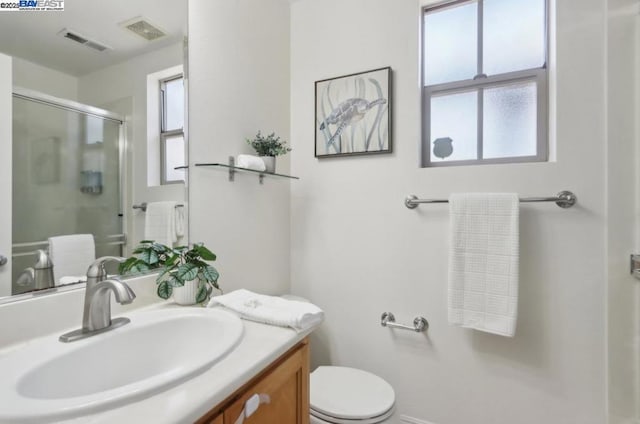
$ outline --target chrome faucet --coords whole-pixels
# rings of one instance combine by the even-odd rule
[[[117,328],[130,322],[128,318],[121,317],[111,320],[110,295],[112,291],[117,302],[124,305],[132,302],[136,298],[135,294],[127,284],[116,278],[107,279],[107,274],[104,264],[109,261],[124,262],[125,258],[107,256],[97,259],[88,269],[85,296],[82,328],[62,335],[59,339],[63,342],[69,342],[88,337]]]

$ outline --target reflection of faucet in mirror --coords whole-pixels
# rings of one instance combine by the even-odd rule
[[[33,267],[26,268],[19,276],[17,280],[17,285],[30,285],[34,286],[35,290],[40,290],[54,287],[53,264],[48,254],[43,250],[36,250],[36,262]]]
[[[87,272],[87,280],[84,303],[83,323],[82,328],[60,336],[60,342],[71,342],[117,328],[130,322],[128,318],[121,317],[111,320],[110,295],[112,291],[117,302],[124,305],[132,302],[136,296],[132,289],[125,283],[116,278],[107,279],[107,272],[104,264],[109,261],[124,262],[127,258],[113,257],[108,256],[97,259],[89,268]]]

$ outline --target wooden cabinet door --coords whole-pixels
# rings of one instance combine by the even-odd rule
[[[243,420],[245,424],[309,424],[309,396],[308,387],[309,383],[308,346],[305,342],[300,348],[293,352],[285,359],[252,385],[236,400],[224,409],[224,424],[235,424],[239,416],[244,413],[245,402],[255,394],[269,396],[270,402],[261,404],[255,413]]]
[[[206,422],[208,423],[206,424],[224,424],[223,417],[222,413],[211,420]]]

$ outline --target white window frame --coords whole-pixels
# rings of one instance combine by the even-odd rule
[[[423,6],[422,11],[422,20],[421,43],[424,43],[425,31],[424,19],[427,13],[439,10],[458,6],[465,3],[477,3],[478,7],[477,16],[478,21],[477,30],[477,51],[478,55],[476,75],[470,79],[456,81],[425,86],[425,65],[426,57],[421,57],[422,117],[422,167],[454,166],[465,165],[511,163],[534,162],[548,161],[548,130],[549,121],[548,110],[549,88],[548,79],[549,47],[549,0],[545,1],[545,61],[541,67],[487,76],[483,71],[483,8],[484,0],[455,0],[434,6]],[[517,156],[498,158],[483,158],[483,128],[484,90],[492,88],[514,84],[521,82],[535,82],[537,87],[537,141],[536,154],[531,156]],[[446,161],[431,161],[431,136],[430,131],[431,99],[436,96],[446,94],[455,94],[463,92],[477,92],[477,159]]]
[[[159,137],[160,143],[160,156],[161,184],[163,185],[184,183],[184,179],[174,180],[169,180],[166,178],[167,174],[166,163],[166,143],[168,138],[181,135],[184,141],[184,127],[179,129],[170,130],[166,130],[166,101],[165,88],[167,83],[178,79],[182,79],[184,84],[184,75],[181,73],[165,78],[159,80],[159,91],[160,99],[159,103],[160,109],[160,133]]]

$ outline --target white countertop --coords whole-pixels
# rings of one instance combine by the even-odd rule
[[[235,349],[205,372],[183,383],[142,400],[103,412],[66,421],[64,423],[74,424],[139,423],[170,424],[194,422],[220,403],[264,369],[271,363],[307,336],[312,330],[300,333],[290,329],[261,324],[244,320],[244,333],[241,341]],[[165,304],[159,307],[177,307],[172,304]],[[166,340],[170,343],[170,334]]]
[[[266,325],[243,320],[244,333],[238,345],[222,359],[202,374],[150,396],[117,408],[64,421],[69,424],[107,424],[145,423],[164,424],[191,423],[198,419],[229,396],[253,377],[309,334],[313,329],[299,334],[292,329]],[[72,330],[81,324],[84,290],[73,290],[43,297],[35,296],[25,301],[0,305],[0,321],[11,325],[0,325],[0,356],[19,349],[26,345],[37,342],[39,338]],[[113,316],[126,316],[135,310],[180,307],[171,302],[160,301],[155,295],[155,275],[127,280],[138,296],[134,304],[125,307],[112,303]],[[171,335],[167,333],[167,342],[171,344]]]

